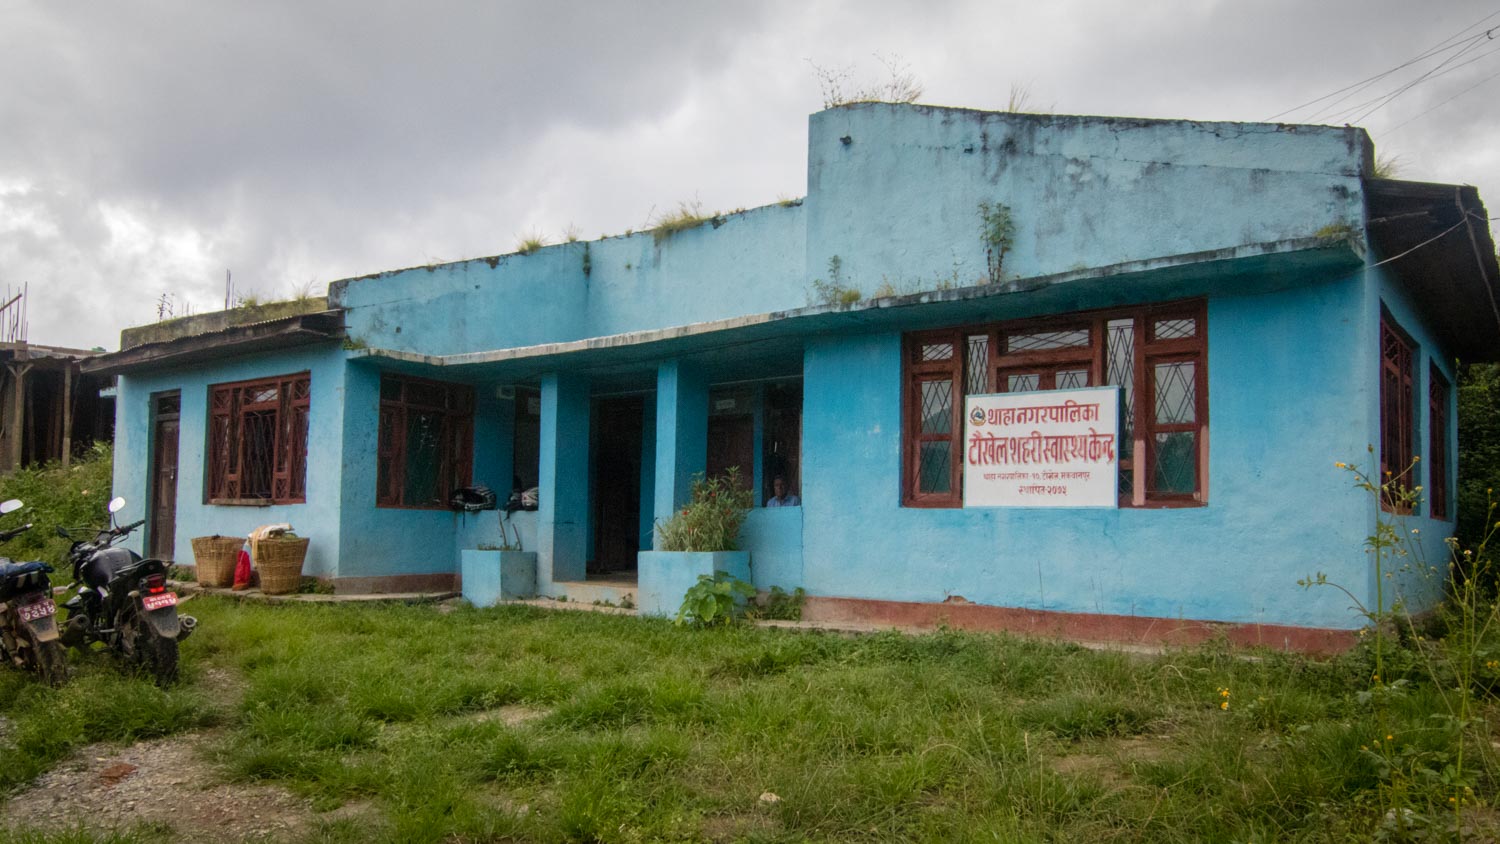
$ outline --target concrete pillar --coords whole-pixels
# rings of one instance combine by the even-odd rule
[[[707,378],[699,366],[675,359],[658,367],[654,496],[654,516],[659,521],[666,521],[690,496],[692,474],[705,471],[707,446],[708,390]],[[659,544],[659,536],[654,536],[653,547]]]
[[[588,378],[576,374],[554,373],[543,377],[541,394],[538,541],[539,586],[559,581],[580,581],[585,579],[587,556],[590,400]]]

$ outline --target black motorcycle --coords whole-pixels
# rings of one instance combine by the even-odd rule
[[[93,541],[79,541],[70,530],[58,527],[57,534],[73,543],[68,553],[77,594],[63,605],[68,614],[60,636],[65,645],[83,650],[95,642],[101,642],[126,662],[150,673],[160,687],[174,682],[178,672],[178,643],[189,636],[196,626],[195,618],[177,613],[178,596],[167,588],[167,566],[162,560],[144,559],[130,550],[112,546],[143,524],[144,520],[122,526],[114,525],[114,514],[125,506],[124,498],[116,498],[109,503],[110,527],[96,530]]]
[[[16,563],[0,556],[0,661],[24,670],[34,672],[51,686],[59,686],[68,679],[65,652],[60,640],[49,575],[54,568],[42,561]],[[29,523],[0,533],[0,542],[8,541],[31,528]],[[0,514],[7,514],[22,508],[22,501],[11,499],[0,504]]]

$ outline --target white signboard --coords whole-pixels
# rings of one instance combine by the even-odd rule
[[[972,395],[966,401],[964,496],[964,507],[1118,507],[1118,387]]]

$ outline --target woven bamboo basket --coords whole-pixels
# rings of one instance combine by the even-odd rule
[[[243,538],[214,535],[205,537],[198,537],[191,540],[197,579],[200,585],[207,587],[228,587],[232,584],[235,565],[244,542]]]
[[[310,539],[303,537],[278,537],[260,540],[252,543],[252,555],[260,576],[260,590],[266,594],[290,594],[298,591],[301,585],[301,572]]]

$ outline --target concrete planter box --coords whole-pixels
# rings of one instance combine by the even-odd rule
[[[493,550],[461,550],[462,595],[471,603],[480,607],[493,606],[500,601],[535,597],[536,590],[537,554],[532,552]]]
[[[650,616],[675,617],[689,588],[696,584],[700,575],[712,575],[721,571],[747,582],[751,580],[749,551],[693,552],[648,551],[638,553],[637,607],[639,615]]]

